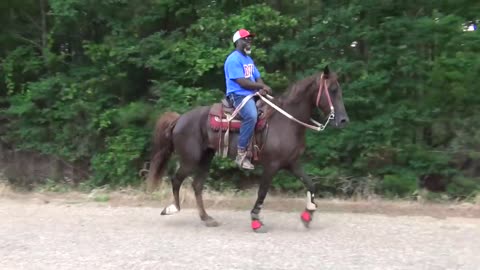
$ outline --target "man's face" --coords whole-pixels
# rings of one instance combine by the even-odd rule
[[[248,56],[251,52],[251,48],[252,49],[251,45],[252,41],[252,37],[249,36],[244,38],[239,39],[239,48],[245,52]]]

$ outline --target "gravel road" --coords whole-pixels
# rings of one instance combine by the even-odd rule
[[[480,269],[480,219],[459,217],[437,218],[422,216],[388,216],[376,214],[364,214],[329,212],[318,212],[310,230],[304,229],[299,220],[299,212],[289,212],[263,211],[264,220],[270,231],[266,234],[254,234],[249,230],[249,211],[210,210],[210,214],[223,224],[218,228],[207,228],[198,220],[196,209],[186,209],[173,216],[160,216],[161,208],[120,206],[116,207],[98,204],[82,204],[29,203],[8,199],[0,199],[0,269],[176,269],[198,270],[203,269],[408,269]]]

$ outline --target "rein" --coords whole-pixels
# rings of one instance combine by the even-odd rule
[[[266,97],[262,96],[259,92],[256,92],[247,96],[243,99],[241,103],[234,111],[231,115],[227,117],[227,121],[229,122],[238,114],[241,109],[246,103],[248,100],[255,96],[259,97],[270,106],[291,120],[299,124],[316,131],[323,131],[327,126],[330,120],[334,119],[335,116],[334,109],[329,93],[327,84],[322,74],[320,84],[317,96],[316,105],[318,109],[322,93],[324,89],[326,94],[328,103],[330,107],[330,113],[325,123],[323,124],[318,122],[311,118],[310,119],[313,125],[305,123],[297,119],[269,100],[274,100],[274,97],[267,94]]]
[[[330,108],[330,113],[325,123],[323,124],[320,123],[311,118],[309,119],[314,125],[307,124],[297,119],[270,101],[274,99],[273,97],[267,94],[267,98],[266,98],[258,93],[252,94],[258,96],[265,102],[273,108],[278,111],[291,120],[299,124],[316,131],[323,131],[328,124],[330,120],[334,119],[335,116],[334,109],[329,93],[327,84],[322,74],[318,93],[316,103],[317,108],[319,107],[320,101],[321,96],[324,88]]]
[[[291,120],[292,120],[297,123],[306,127],[312,129],[316,131],[323,131],[328,124],[331,118],[332,120],[334,116],[332,113],[331,113],[327,120],[325,124],[322,124],[312,119],[309,120],[315,125],[311,125],[303,122],[297,119],[276,105],[266,98],[259,94],[257,95],[265,102],[273,108]],[[274,98],[272,96],[268,96],[269,100]]]

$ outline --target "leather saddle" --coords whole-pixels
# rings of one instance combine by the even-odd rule
[[[211,106],[209,114],[209,123],[211,128],[216,131],[220,130],[224,131],[228,130],[233,131],[239,131],[241,124],[241,117],[239,113],[229,123],[226,118],[229,117],[234,113],[235,107],[225,98],[223,98],[220,103],[216,103]],[[256,103],[258,115],[255,130],[257,131],[261,131],[265,128],[266,124],[266,110],[268,105],[259,99]]]

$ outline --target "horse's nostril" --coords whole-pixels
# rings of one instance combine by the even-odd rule
[[[341,125],[342,124],[345,124],[349,121],[345,118],[344,118],[340,120]]]

